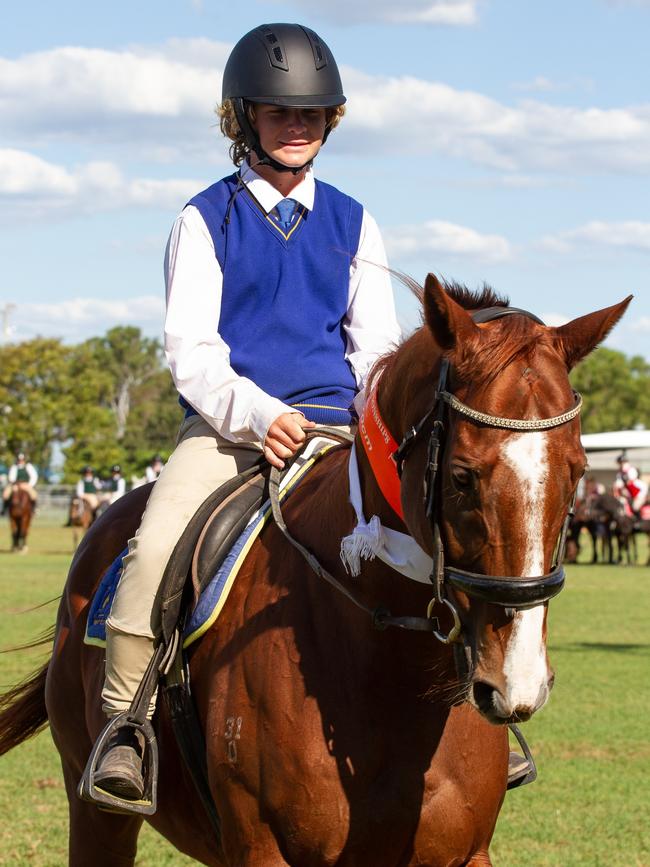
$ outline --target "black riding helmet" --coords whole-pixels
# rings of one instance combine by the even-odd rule
[[[238,123],[251,150],[256,152],[261,161],[279,171],[290,171],[297,173],[305,167],[290,168],[273,159],[263,151],[257,134],[248,120],[245,109],[245,102],[263,103],[306,108],[339,106],[346,102],[337,65],[329,48],[315,32],[298,24],[275,23],[262,25],[252,30],[241,38],[231,52],[223,74],[222,100],[231,100]],[[329,134],[327,127],[323,137],[323,143]]]

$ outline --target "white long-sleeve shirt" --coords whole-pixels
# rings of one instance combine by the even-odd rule
[[[35,486],[38,480],[38,474],[33,465],[29,461],[21,468],[27,471],[29,478],[28,484],[33,487]],[[14,484],[16,481],[19,468],[17,464],[13,464],[9,469],[7,478],[9,483]]]
[[[172,229],[165,256],[167,303],[164,338],[165,353],[177,389],[220,435],[232,441],[263,441],[270,425],[280,414],[297,411],[266,393],[249,379],[238,375],[230,365],[230,349],[219,333],[223,277],[210,233],[198,209],[189,205],[179,215]],[[396,345],[401,339],[382,239],[375,220],[364,210],[357,254],[351,265],[347,313],[343,325],[347,340],[346,357],[352,368],[358,388],[362,390],[370,369],[377,359]],[[284,196],[245,163],[242,167],[242,177],[249,191],[268,215]],[[315,193],[314,177],[310,170],[289,195],[309,210],[313,210]]]

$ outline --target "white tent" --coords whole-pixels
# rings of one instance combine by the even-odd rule
[[[581,439],[589,460],[589,468],[587,472],[607,484],[612,482],[618,468],[616,459],[624,451],[633,465],[637,467],[644,477],[650,475],[650,430],[624,430],[582,435]]]

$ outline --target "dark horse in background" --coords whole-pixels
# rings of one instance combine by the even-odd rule
[[[618,498],[609,493],[591,494],[577,503],[574,516],[571,522],[567,553],[567,561],[576,563],[580,550],[580,536],[583,529],[588,532],[592,543],[592,563],[622,564],[624,557],[629,565],[636,561],[635,519],[625,513],[625,508]]]
[[[147,820],[180,849],[199,862],[216,867],[404,867],[490,864],[489,845],[506,791],[509,749],[507,723],[529,719],[547,700],[554,678],[546,650],[548,598],[559,590],[553,554],[585,462],[577,415],[580,407],[567,372],[605,337],[624,312],[629,300],[552,329],[520,311],[478,324],[469,313],[508,306],[487,289],[481,294],[442,285],[430,274],[423,291],[424,325],[376,367],[373,386],[382,431],[407,443],[396,508],[389,506],[358,432],[354,443],[364,515],[378,517],[384,527],[411,535],[444,568],[437,595],[426,574],[412,581],[377,559],[363,560],[359,576],[348,576],[340,560],[341,541],[357,524],[350,501],[350,448],[328,451],[288,499],[283,512],[289,529],[358,604],[314,573],[272,522],[253,545],[217,622],[189,651],[192,691],[203,733],[211,794],[222,822],[216,836],[185,770],[171,732],[167,706],[161,703],[153,720],[160,749],[159,810]],[[61,756],[70,809],[70,865],[133,866],[142,816],[109,814],[77,798],[76,790],[92,746],[105,723],[99,698],[104,674],[104,652],[83,642],[89,602],[103,573],[138,527],[148,492],[137,489],[115,503],[84,537],[73,562],[59,611],[53,656],[41,670],[5,696],[0,719],[0,755],[48,723]],[[428,445],[444,423],[444,443],[434,481]],[[395,624],[418,621],[423,631],[386,627],[387,610]],[[446,390],[440,387],[443,357],[450,365]],[[426,511],[422,496],[425,478],[433,505]]]
[[[13,552],[27,553],[27,537],[33,515],[33,503],[27,491],[18,483],[13,488],[8,508]]]

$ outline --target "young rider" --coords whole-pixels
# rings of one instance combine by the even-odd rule
[[[343,115],[344,97],[337,65],[327,45],[312,31],[295,24],[272,24],[253,29],[236,44],[225,67],[220,112],[222,131],[232,140],[231,157],[240,170],[193,197],[174,223],[166,253],[167,312],[165,326],[165,352],[186,413],[175,450],[152,491],[140,527],[132,540],[107,627],[107,656],[103,709],[110,717],[128,708],[152,654],[157,625],[153,603],[167,561],[191,516],[217,486],[253,464],[262,453],[278,468],[303,444],[306,430],[317,423],[348,428],[356,421],[354,402],[374,361],[400,339],[382,240],[375,222],[357,201],[315,178],[311,166],[324,141]],[[98,785],[126,799],[139,799],[143,790],[139,743],[128,730],[120,729],[94,776]]]
[[[15,487],[22,488],[27,492],[32,502],[35,512],[37,500],[37,493],[35,489],[38,479],[38,474],[32,463],[27,461],[25,454],[22,452],[17,452],[15,463],[9,468],[7,479],[7,484],[3,492],[2,515],[6,513],[11,496]]]
[[[614,491],[617,496],[624,499],[629,506],[633,514],[638,517],[642,508],[648,498],[648,484],[640,476],[638,469],[631,464],[627,455],[623,453],[617,457],[619,468],[614,484]]]
[[[82,474],[77,483],[75,493],[78,498],[87,502],[94,513],[99,505],[99,497],[98,495],[102,488],[101,482],[95,475],[93,468],[90,466],[85,466],[82,471]]]
[[[146,467],[145,476],[147,483],[153,482],[157,480],[164,466],[162,458],[160,455],[155,455],[148,466]]]

